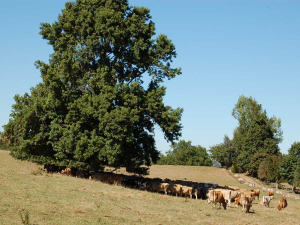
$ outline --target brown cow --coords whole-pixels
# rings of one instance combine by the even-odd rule
[[[223,206],[224,210],[226,210],[226,206],[227,206],[226,202],[221,191],[210,190],[208,196],[209,194],[208,203],[213,203],[213,207],[217,206],[216,205],[216,203],[220,203],[220,206],[219,206],[221,209],[221,203]]]
[[[110,184],[115,184],[119,186],[121,186],[122,183],[124,179],[123,175],[119,174],[116,174],[112,173],[105,177],[106,179],[105,178],[104,182]]]
[[[182,185],[178,184],[170,184],[169,188],[168,189],[168,190],[171,195],[182,196]]]
[[[165,192],[163,193],[167,194],[168,187],[171,185],[168,183],[152,182],[151,181],[148,185],[148,190],[152,191],[152,192],[156,191],[157,192]]]
[[[282,208],[283,209],[287,207],[287,202],[286,198],[283,198],[283,197],[279,199],[278,206],[278,207],[279,212]]]
[[[258,189],[250,189],[252,190],[250,191],[255,193],[254,197],[254,201],[256,196],[257,197],[259,201],[260,190]]]
[[[252,205],[252,197],[248,195],[248,196],[243,194],[242,195],[235,199],[235,203],[234,203],[236,207],[240,206],[243,207],[242,211],[248,213],[249,213],[250,208]]]
[[[274,196],[274,192],[272,191],[268,191],[268,194],[266,195],[270,196]]]
[[[193,194],[194,196],[195,194],[196,200],[197,198],[197,194],[198,190],[195,188],[186,186],[182,186],[182,195],[186,196],[189,195],[191,199]]]
[[[60,172],[62,173],[60,174],[68,176],[72,176],[72,172],[70,167],[69,169],[68,167]]]

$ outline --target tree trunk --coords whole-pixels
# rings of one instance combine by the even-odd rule
[[[276,181],[276,187],[277,191],[279,188],[279,183],[280,182]]]
[[[295,194],[296,187],[294,185],[292,189],[294,194]]]

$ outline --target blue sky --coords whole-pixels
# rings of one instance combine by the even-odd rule
[[[181,140],[192,141],[192,145],[200,145],[208,149],[212,146],[222,142],[225,134],[232,138],[233,131],[239,123],[230,115],[240,95],[255,98],[267,112],[269,117],[274,116],[281,118],[284,139],[280,146],[282,153],[286,153],[293,142],[300,141],[300,107],[299,103],[300,87],[300,28],[300,1],[292,0],[273,1],[253,0],[129,0],[129,4],[135,6],[145,6],[151,10],[152,20],[156,23],[156,34],[166,34],[175,45],[178,56],[174,61],[173,67],[182,67],[182,74],[174,79],[164,81],[167,91],[164,102],[174,108],[180,107],[184,108],[182,120],[183,127]],[[33,66],[36,60],[48,61],[53,48],[39,35],[39,26],[41,22],[53,23],[57,18],[66,1],[60,0],[16,0],[2,2],[0,10],[0,69],[0,93],[1,99],[0,122],[1,127],[8,122],[14,95],[18,94],[22,95],[27,92],[41,80],[39,71]],[[170,144],[165,141],[161,132],[156,128],[157,149],[164,152],[170,149]]]

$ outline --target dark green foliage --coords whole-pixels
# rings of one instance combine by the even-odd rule
[[[237,119],[239,123],[238,127],[234,130],[234,136],[232,141],[233,145],[236,149],[237,153],[237,157],[236,161],[238,165],[242,171],[250,171],[254,175],[256,175],[260,162],[267,156],[278,155],[279,153],[279,149],[278,144],[282,141],[281,120],[274,117],[268,118],[266,111],[262,109],[262,106],[254,99],[241,96],[231,114]]]
[[[219,162],[224,166],[227,168],[232,166],[236,157],[236,150],[232,142],[227,135],[226,136],[225,134],[223,143],[216,145],[210,148],[211,158]]]
[[[265,180],[275,182],[279,182],[281,178],[279,170],[279,165],[283,159],[283,158],[282,154],[279,154],[279,156],[273,155],[274,156],[269,156],[266,158],[261,160],[261,163],[259,164],[258,171],[258,176],[261,180]]]
[[[187,141],[181,140],[177,143],[175,143],[170,147],[173,149],[167,152],[165,157],[163,154],[158,162],[159,165],[179,165],[198,166],[211,166],[212,162],[205,148],[201,147],[200,145],[196,146],[192,145],[191,141]]]
[[[294,142],[291,146],[291,147],[288,151],[289,154],[284,157],[282,162],[279,164],[279,168],[280,174],[289,184],[293,185],[298,186],[300,182],[299,181],[299,175],[300,155],[300,142]]]
[[[10,138],[12,154],[15,158],[46,164],[52,164],[94,170],[100,169],[104,166],[120,167],[125,166],[129,172],[142,172],[141,165],[150,166],[151,161],[156,162],[160,153],[155,148],[154,127],[156,123],[162,130],[167,141],[172,142],[180,137],[182,127],[180,123],[183,108],[173,109],[162,102],[167,89],[161,84],[165,78],[170,79],[182,73],[180,69],[171,68],[172,59],[176,57],[175,46],[165,35],[159,35],[154,38],[155,32],[155,27],[147,8],[141,7],[129,7],[126,0],[107,1],[103,0],[78,0],[74,2],[67,2],[57,21],[52,24],[42,23],[40,33],[53,48],[54,52],[51,56],[48,64],[40,61],[36,61],[36,67],[40,69],[43,82],[31,89],[31,93],[20,96],[16,95],[10,120],[8,124],[4,126],[5,132]],[[151,76],[147,89],[142,85],[144,76]]]

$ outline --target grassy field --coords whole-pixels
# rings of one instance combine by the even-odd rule
[[[276,207],[280,195],[275,195],[276,200],[271,201],[270,208],[265,208],[259,204],[259,200],[255,200],[249,214],[242,213],[240,208],[212,209],[212,205],[208,204],[203,200],[176,197],[125,188],[77,178],[62,176],[58,174],[48,174],[39,171],[39,166],[32,163],[15,160],[10,156],[8,151],[0,151],[0,225],[22,224],[20,215],[24,217],[28,212],[30,224],[158,224],[276,224],[280,223],[289,224],[300,224],[299,210],[300,206],[300,200],[287,198],[288,206],[284,211],[279,211]],[[230,175],[226,170],[217,168],[207,167],[163,166],[152,166],[149,177],[156,177],[174,179],[181,179],[232,186],[246,187]],[[266,191],[261,194],[266,195]]]

